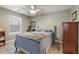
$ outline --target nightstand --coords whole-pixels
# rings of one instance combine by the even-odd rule
[[[5,44],[5,30],[4,29],[0,29],[0,46],[6,45]]]

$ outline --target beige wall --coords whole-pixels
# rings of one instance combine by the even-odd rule
[[[57,26],[57,35],[60,41],[62,38],[62,23],[66,21],[70,21],[70,10],[66,10],[62,11],[52,13],[46,14],[45,14],[33,17],[30,19],[36,21],[37,25],[42,26],[45,28],[48,27],[52,27],[53,29],[53,26]]]
[[[22,18],[22,32],[26,32],[27,28],[27,27],[29,24],[30,18],[26,16],[19,14],[11,11],[5,10],[7,9],[0,8],[0,27],[1,27],[5,28],[6,34],[6,40],[11,40],[15,38],[15,35],[10,35],[9,32],[9,25],[8,27],[9,23],[9,16],[12,15],[18,16]]]

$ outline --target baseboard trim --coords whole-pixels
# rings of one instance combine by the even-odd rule
[[[55,41],[55,42],[62,43],[62,41],[56,40]]]
[[[11,42],[15,40],[9,40],[5,42],[6,44]]]

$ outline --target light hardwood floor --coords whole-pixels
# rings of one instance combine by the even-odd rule
[[[14,47],[13,49],[14,42],[10,42],[8,43],[4,46],[1,46],[0,49],[0,54],[14,54]],[[52,45],[49,50],[48,54],[62,54],[62,49],[61,44],[57,43],[56,43],[52,44]],[[20,52],[20,54],[21,54],[21,53]]]
[[[48,54],[62,54],[62,44],[56,42],[53,44],[52,45],[49,50]]]

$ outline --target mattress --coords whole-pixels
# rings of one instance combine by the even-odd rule
[[[53,34],[50,32],[27,32],[25,33],[16,34],[19,36],[29,38],[34,40],[38,40],[36,41],[41,40],[47,38]]]

